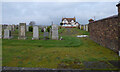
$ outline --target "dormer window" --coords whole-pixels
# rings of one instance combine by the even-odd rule
[[[74,22],[74,20],[70,21],[73,22]]]

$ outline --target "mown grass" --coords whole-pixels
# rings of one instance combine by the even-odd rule
[[[118,56],[116,53],[109,49],[101,46],[96,43],[88,38],[77,38],[73,36],[76,36],[80,31],[82,35],[85,32],[75,29],[70,29],[70,30],[68,34],[67,29],[63,29],[65,30],[59,35],[63,36],[63,39],[65,40],[31,40],[30,38],[32,38],[32,33],[30,32],[26,33],[29,35],[29,39],[25,40],[17,40],[17,32],[12,34],[16,34],[16,38],[8,40],[7,39],[3,39],[2,46],[3,44],[3,66],[18,67],[32,67],[49,68],[64,68],[61,65],[65,64],[65,68],[82,69],[84,69],[83,61],[103,61],[114,60],[118,60]],[[76,65],[75,63],[76,61],[79,62],[79,65]],[[41,35],[40,37],[42,37]]]

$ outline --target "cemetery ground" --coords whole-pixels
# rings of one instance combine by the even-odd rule
[[[119,59],[118,54],[107,48],[101,46],[88,38],[78,38],[75,36],[80,35],[89,35],[89,33],[85,31],[74,28],[69,29],[69,28],[63,28],[59,29],[59,36],[64,38],[62,39],[64,40],[54,40],[48,39],[50,40],[44,40],[43,38],[43,34],[44,33],[40,32],[40,40],[32,40],[32,32],[27,32],[27,39],[25,40],[18,40],[18,31],[12,32],[12,35],[15,37],[12,39],[3,39],[2,42],[2,59],[3,57],[2,63],[3,65],[1,66],[14,67],[33,67],[46,68],[65,69],[79,69],[92,70],[90,69],[97,70],[119,70],[117,69],[119,68],[110,62],[118,61]]]

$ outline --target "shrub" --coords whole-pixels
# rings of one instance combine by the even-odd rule
[[[44,29],[42,27],[41,32],[44,32]]]
[[[48,26],[46,30],[48,32],[50,32],[50,28],[52,27]]]
[[[29,26],[29,31],[32,32],[33,32],[33,27],[31,26]]]

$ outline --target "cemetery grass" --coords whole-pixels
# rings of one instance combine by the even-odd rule
[[[79,31],[79,30],[75,28],[70,30],[69,29],[69,33],[67,29],[63,29],[62,31],[64,32],[60,32],[60,36],[61,36],[65,39],[63,40],[42,40],[43,33],[41,33],[41,37],[40,35],[41,40],[31,40],[32,36],[32,32],[27,32],[28,39],[26,40],[17,40],[18,32],[13,32],[13,33],[15,37],[14,39],[6,40],[8,39],[3,39],[2,43],[3,47],[2,51],[3,55],[3,66],[16,67],[32,67],[49,68],[68,68],[79,69],[83,69],[85,68],[83,62],[86,61],[103,61],[114,60],[118,60],[118,55],[114,52],[111,50],[107,48],[105,48],[99,45],[88,38],[76,38],[75,36],[81,33],[82,34],[86,33],[87,34],[89,35],[89,33],[83,31]],[[79,65],[74,64],[76,63],[79,63]]]

